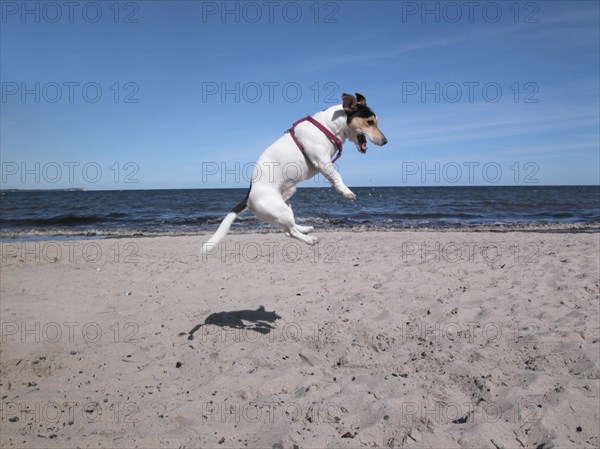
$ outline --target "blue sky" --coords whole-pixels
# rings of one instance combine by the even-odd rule
[[[587,184],[599,184],[600,13],[597,1],[476,2],[470,7],[460,2],[224,2],[173,1],[103,2],[80,2],[71,9],[62,2],[18,2],[2,2],[0,78],[2,82],[0,143],[2,151],[2,188],[61,188],[114,189],[247,187],[247,166],[296,119],[336,104],[342,92],[362,92],[379,117],[380,126],[390,141],[383,149],[371,144],[367,155],[360,155],[350,141],[337,165],[348,186]],[[302,185],[325,185],[322,178]]]

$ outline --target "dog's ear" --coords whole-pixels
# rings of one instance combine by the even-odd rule
[[[356,93],[356,97],[358,105],[365,106],[367,106],[367,102],[365,97],[361,94],[360,93]]]
[[[356,111],[358,103],[357,99],[353,96],[349,94],[343,93],[342,96],[343,104],[343,108],[347,114],[350,114]]]

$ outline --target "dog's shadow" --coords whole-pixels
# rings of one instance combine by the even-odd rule
[[[255,310],[246,310],[228,311],[213,313],[206,318],[203,323],[197,324],[189,333],[181,332],[179,336],[188,335],[188,340],[194,340],[194,334],[204,326],[210,325],[222,327],[227,327],[237,329],[245,329],[257,332],[263,334],[267,334],[275,327],[271,324],[282,317],[275,312],[269,312],[265,310],[264,306],[260,306]]]

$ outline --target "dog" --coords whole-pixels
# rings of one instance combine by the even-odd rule
[[[334,106],[298,121],[281,137],[266,149],[258,159],[254,168],[250,187],[245,198],[228,213],[216,231],[202,247],[202,255],[213,249],[224,238],[233,222],[239,214],[248,209],[254,212],[260,220],[280,226],[288,236],[311,245],[318,243],[318,237],[309,235],[314,229],[310,226],[296,225],[290,201],[295,192],[297,184],[320,173],[329,181],[335,190],[345,198],[352,201],[356,199],[355,195],[344,183],[341,176],[332,163],[341,156],[342,144],[346,139],[354,142],[359,152],[364,154],[367,150],[367,138],[373,143],[379,146],[385,145],[388,141],[378,127],[378,117],[367,105],[366,97],[358,93],[354,96],[344,93],[342,97],[342,104]],[[337,150],[338,156],[331,160]]]

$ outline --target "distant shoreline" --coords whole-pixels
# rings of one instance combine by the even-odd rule
[[[560,187],[596,187],[600,190],[600,185],[596,184],[509,184],[497,185],[483,184],[479,185],[473,184],[465,185],[443,184],[436,184],[434,185],[412,185],[390,186],[350,186],[350,188],[371,189],[404,188],[408,188],[412,189],[417,188],[537,188]],[[246,185],[238,187],[189,187],[159,188],[105,189],[71,188],[37,189],[0,189],[0,193],[31,192],[110,192],[133,191],[175,191],[198,190],[248,190]],[[323,185],[316,186],[304,185],[299,185],[297,189],[331,189],[331,186]]]

